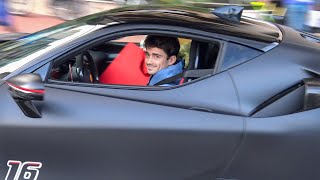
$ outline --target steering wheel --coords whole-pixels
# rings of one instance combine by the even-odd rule
[[[85,52],[76,57],[76,68],[75,72],[78,80],[79,82],[94,83],[99,83],[99,79],[98,70],[94,60],[88,51],[85,51]]]

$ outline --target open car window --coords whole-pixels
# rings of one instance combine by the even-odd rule
[[[62,60],[54,62],[53,68],[50,71],[49,79],[73,83],[72,82],[118,85],[141,86],[147,86],[152,75],[148,73],[145,60],[146,54],[144,44],[147,35],[139,34],[140,35],[127,36],[103,42]],[[191,81],[200,77],[208,75],[208,73],[194,77],[184,77],[184,72],[199,69],[206,69],[211,70],[209,74],[213,74],[213,69],[215,68],[216,60],[218,56],[220,46],[218,42],[200,42],[192,39],[177,37],[180,45],[180,49],[175,64],[182,62],[183,69],[181,72],[182,76],[177,78],[180,84]]]

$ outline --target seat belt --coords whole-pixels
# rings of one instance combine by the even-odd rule
[[[196,78],[203,77],[208,75],[212,75],[214,70],[212,69],[198,69],[196,70],[187,70],[174,76],[172,76],[168,78],[162,80],[154,84],[156,86],[162,85],[164,84],[168,84],[173,82],[181,78]]]

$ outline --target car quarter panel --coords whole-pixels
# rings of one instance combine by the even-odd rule
[[[226,173],[224,177],[228,179],[241,179],[254,180],[259,179],[264,180],[275,179],[273,180],[290,179],[296,180],[305,179],[318,179],[320,173],[318,169],[320,160],[319,154],[320,148],[318,141],[320,137],[320,120],[319,122],[320,109],[318,108],[313,110],[283,116],[268,118],[248,118],[247,121],[245,140],[240,149],[239,153]]]
[[[250,117],[246,118],[246,132],[245,137],[238,154],[227,171],[224,176],[227,179],[246,179],[251,180],[259,179],[263,180],[274,179],[317,179],[320,175],[318,169],[320,159],[318,155],[320,148],[319,144],[316,143],[320,136],[319,121],[320,108],[304,111],[301,109],[290,114],[285,114],[280,116],[257,118]],[[243,115],[250,116],[258,106],[275,96],[293,86],[302,83],[303,78],[318,78],[319,70],[319,60],[320,54],[319,45],[306,40],[297,32],[288,28],[282,27],[285,31],[284,41],[275,48],[255,59],[230,70],[229,71],[235,82],[240,97],[241,111]],[[304,91],[305,86],[300,86],[299,91]],[[297,106],[291,103],[282,105],[289,106]],[[297,93],[300,95],[305,93]]]
[[[238,90],[241,107],[241,114],[247,116],[251,115],[255,111],[257,107],[273,97],[295,85],[302,82],[303,79],[312,77],[316,74],[310,72],[320,73],[318,58],[320,55],[320,51],[318,48],[314,48],[307,46],[308,42],[301,41],[306,44],[297,44],[285,41],[281,43],[275,48],[256,58],[241,65],[229,70],[230,74],[236,85],[237,92]]]

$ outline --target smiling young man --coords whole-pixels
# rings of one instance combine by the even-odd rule
[[[183,72],[184,64],[184,60],[178,60],[178,55],[180,48],[180,44],[177,38],[164,36],[148,35],[144,43],[144,46],[146,50],[145,63],[147,68],[147,72],[151,75],[148,85],[150,86],[155,85],[161,81],[170,77],[174,76]],[[162,84],[163,86],[178,85],[180,80],[178,79],[168,84]]]

